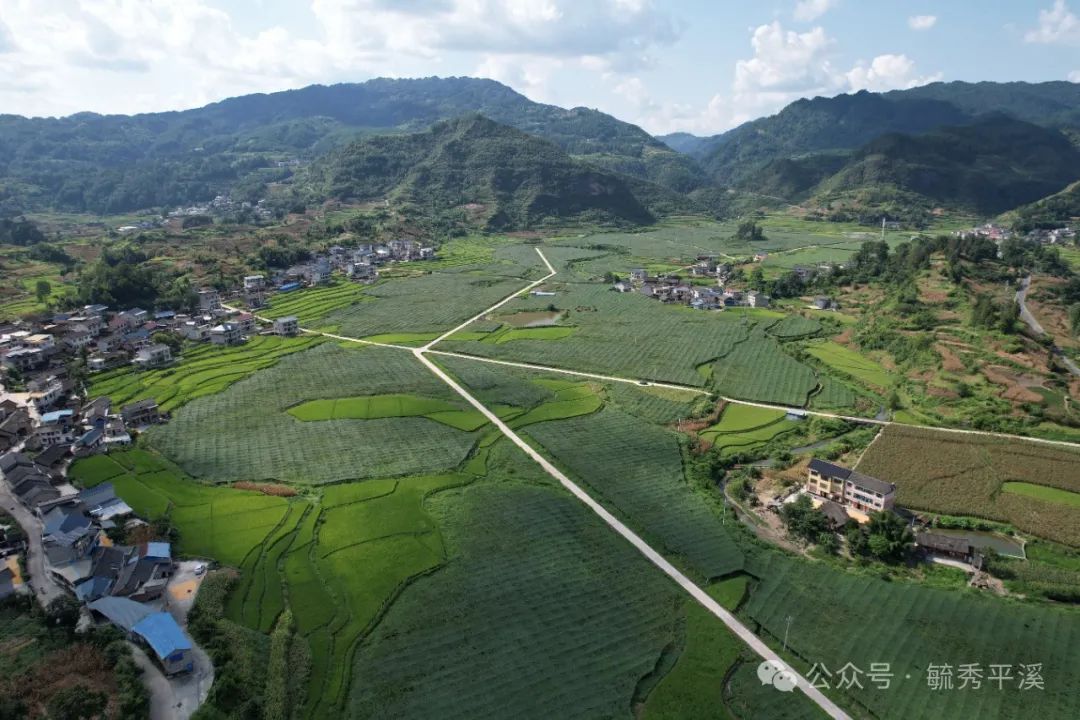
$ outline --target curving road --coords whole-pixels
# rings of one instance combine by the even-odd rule
[[[1019,307],[1021,320],[1037,335],[1049,335],[1029,310],[1026,305],[1026,298],[1032,279],[1030,274],[1022,280],[1019,288],[1016,292],[1015,297]],[[1061,348],[1055,345],[1050,349],[1074,376],[1080,377],[1080,366],[1065,354]]]

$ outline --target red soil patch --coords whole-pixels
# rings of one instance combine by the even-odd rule
[[[237,489],[256,491],[270,496],[287,497],[297,496],[297,491],[293,488],[286,485],[270,483],[259,483],[247,481],[241,481],[233,484],[233,487]]]

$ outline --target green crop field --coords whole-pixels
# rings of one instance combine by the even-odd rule
[[[288,413],[289,408],[311,401],[400,393],[446,401],[456,408],[460,406],[459,398],[408,353],[376,347],[327,343],[287,357],[271,368],[235,384],[223,392],[191,402],[175,413],[171,423],[153,428],[147,434],[150,443],[196,477],[219,481],[266,480],[312,483],[431,472],[458,466],[476,440],[473,434],[423,417],[387,417],[369,420],[332,420],[305,422]]]
[[[255,492],[198,484],[170,463],[144,450],[134,449],[76,461],[71,468],[71,478],[84,487],[90,487],[107,481],[113,484],[118,495],[143,517],[153,519],[167,515],[180,532],[180,552],[189,556],[214,558],[225,564],[240,566],[247,554],[257,547],[285,519],[289,504],[285,499]]]
[[[172,366],[155,370],[138,370],[129,366],[93,375],[87,393],[89,397],[108,396],[116,406],[152,397],[164,411],[171,411],[196,398],[220,392],[234,383],[272,365],[285,356],[318,345],[323,339],[315,337],[284,338],[258,334],[242,345],[227,347],[207,343],[185,347],[182,355]]]
[[[439,333],[450,329],[503,298],[521,289],[523,281],[519,278],[467,273],[433,273],[426,275],[393,279],[368,287],[364,293],[374,301],[361,303],[335,311],[325,318],[324,323],[338,328],[341,334],[353,337],[365,337],[406,333]]]
[[[494,358],[516,360],[579,370],[701,386],[705,381],[695,368],[730,352],[737,343],[745,338],[755,319],[748,314],[737,312],[703,312],[681,307],[668,306],[635,293],[619,294],[600,284],[553,284],[554,297],[526,297],[513,300],[505,308],[506,312],[541,311],[552,305],[566,313],[559,327],[576,328],[573,333],[558,339],[516,339],[512,342],[492,343],[479,340],[463,341],[452,338],[439,347],[443,349]]]
[[[333,312],[371,299],[368,294],[369,286],[336,279],[332,284],[306,289],[301,289],[285,293],[277,293],[272,296],[268,306],[258,312],[262,315],[272,318],[296,316],[301,326],[312,328],[321,327],[325,318]]]
[[[301,421],[349,420],[365,420],[398,417],[424,417],[461,430],[475,431],[488,422],[477,409],[464,407],[462,403],[453,403],[442,399],[403,394],[378,395],[313,400],[288,408],[287,412]],[[513,412],[511,407],[503,412]]]
[[[880,391],[886,390],[892,386],[895,380],[894,376],[874,360],[868,358],[849,348],[831,341],[809,344],[807,351],[830,368]]]
[[[1071,494],[1080,493],[1080,450],[1025,441],[945,433],[900,426],[889,426],[861,459],[857,469],[897,484],[897,504],[920,510],[957,515],[967,515],[1011,523],[1023,531],[1074,546],[1080,546],[1080,506],[1061,502],[1058,494],[1051,500],[1046,493],[1002,491],[1004,483],[1023,483],[1051,488]]]
[[[1080,507],[1080,493],[1026,482],[1005,482],[1002,486],[1003,492],[1016,494],[1050,502],[1076,507]]]
[[[613,408],[605,408],[602,412],[558,422],[539,423],[524,431],[550,453],[558,463],[595,492],[598,499],[615,509],[630,524],[669,556],[680,558],[698,576],[704,578],[720,577],[741,568],[741,553],[722,526],[719,512],[689,485],[684,477],[679,445],[675,434]]]
[[[861,670],[860,685],[840,692],[879,718],[1039,717],[1045,720],[1073,718],[1080,714],[1080,697],[1073,690],[1080,681],[1080,666],[1075,661],[1075,648],[1080,639],[1080,625],[1072,608],[1009,603],[995,597],[885,581],[872,576],[841,573],[819,563],[804,563],[771,550],[748,557],[748,571],[761,578],[745,605],[745,614],[778,644],[787,633],[789,649],[800,659],[803,673],[816,663],[832,673],[831,687],[835,693],[841,668],[848,663]],[[953,690],[930,690],[927,683],[929,665],[949,665],[955,682]],[[1041,664],[1044,689],[1018,690],[1020,665]],[[981,688],[960,687],[959,667],[964,664],[978,664],[984,673]],[[871,663],[888,663],[892,676],[889,689],[881,689],[868,678]],[[989,680],[992,664],[1010,665],[1011,680],[1000,689]]]
[[[720,449],[723,455],[749,451],[763,446],[775,439],[798,428],[799,422],[786,419],[786,413],[782,411],[734,404],[729,404],[724,410],[718,423],[700,432],[701,437]]]
[[[787,315],[780,321],[768,327],[767,333],[782,340],[805,338],[813,336],[821,332],[824,326],[818,320],[797,315]]]
[[[550,487],[503,482],[478,484],[432,497],[430,505],[445,536],[451,560],[443,569],[413,582],[357,651],[348,716],[357,718],[422,717],[469,720],[482,717],[573,718],[621,717],[627,714],[639,680],[655,667],[665,647],[675,640],[678,600],[673,587],[643,559],[566,494]]]
[[[813,370],[784,352],[780,344],[773,340],[756,334],[752,338],[737,345],[732,351],[715,362],[712,375],[713,385],[722,395],[739,399],[774,403],[801,407],[807,404],[809,396],[818,386],[818,380]]]

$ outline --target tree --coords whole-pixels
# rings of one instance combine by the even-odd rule
[[[1068,311],[1071,330],[1074,336],[1080,335],[1080,303],[1075,303],[1069,307]]]
[[[761,229],[754,220],[749,219],[740,223],[735,233],[734,238],[744,242],[759,242],[767,239]]]
[[[1020,316],[1019,307],[1017,303],[1010,301],[1005,301],[1001,309],[998,324],[1002,332],[1009,334],[1015,333],[1016,331]]]
[[[108,702],[106,695],[85,685],[74,685],[59,690],[46,702],[47,716],[51,720],[93,720],[104,715]]]
[[[49,602],[46,613],[50,625],[64,629],[69,635],[73,635],[80,617],[81,605],[74,597],[67,595],[62,595]]]
[[[156,343],[166,345],[173,354],[178,354],[182,347],[182,342],[175,334],[170,332],[159,331],[152,334],[151,339]]]
[[[793,502],[784,504],[780,512],[781,518],[791,533],[809,543],[817,542],[822,534],[829,532],[828,519],[814,508],[809,496],[802,495]]]
[[[889,511],[871,513],[867,529],[868,550],[870,554],[881,561],[892,563],[899,562],[905,559],[910,551],[913,540],[913,536],[905,521],[893,512]]]
[[[52,291],[51,283],[43,278],[36,281],[35,290],[35,295],[39,303],[44,302],[46,298],[48,298]]]

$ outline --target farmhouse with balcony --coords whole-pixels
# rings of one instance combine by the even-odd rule
[[[816,458],[809,463],[806,491],[825,500],[830,500],[868,512],[873,511],[892,510],[895,503],[895,485]]]
[[[153,399],[148,398],[126,405],[121,408],[121,417],[126,425],[135,427],[154,424],[160,421],[160,412],[157,402]]]
[[[168,346],[161,344],[151,344],[138,350],[133,358],[132,363],[141,368],[145,369],[162,367],[172,362],[172,353]]]
[[[286,316],[274,320],[273,325],[273,330],[274,334],[282,336],[296,336],[299,332],[299,323],[297,317],[293,316]]]

